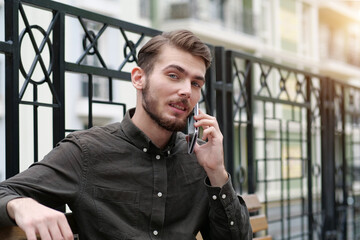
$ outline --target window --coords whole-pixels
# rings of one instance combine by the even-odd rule
[[[143,18],[150,19],[151,17],[151,10],[152,6],[151,5],[152,1],[146,0],[141,0],[139,1],[140,17]]]
[[[312,29],[313,23],[312,14],[312,10],[311,6],[305,3],[304,2],[301,6],[301,17],[300,15],[301,21],[301,34],[299,46],[300,47],[299,51],[301,55],[307,56],[311,56],[311,55],[313,51],[311,51],[312,47],[312,40],[311,42],[312,36]]]
[[[296,13],[296,2],[293,0],[281,0],[280,3],[280,23],[281,45],[281,49],[293,52],[297,52],[298,34],[298,17]]]
[[[82,97],[89,97],[89,84],[87,80],[83,80],[82,84],[81,85]],[[100,97],[100,84],[98,83],[93,83],[93,97],[95,98]]]

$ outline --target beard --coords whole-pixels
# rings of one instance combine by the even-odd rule
[[[142,92],[142,104],[144,109],[153,121],[155,122],[161,127],[168,131],[183,131],[186,126],[187,122],[187,118],[183,119],[179,118],[171,119],[164,117],[161,112],[160,113],[156,107],[158,102],[156,98],[152,96],[150,89],[150,81],[148,81],[145,87]],[[179,100],[187,104],[187,100]]]

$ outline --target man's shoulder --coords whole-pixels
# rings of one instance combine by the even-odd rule
[[[77,139],[85,140],[96,139],[101,139],[109,137],[115,135],[120,135],[120,124],[121,123],[117,122],[116,123],[112,123],[107,125],[101,126],[95,126],[88,129],[75,131],[68,135],[68,137],[73,137]]]
[[[116,123],[111,123],[103,126],[97,127],[96,126],[94,130],[104,131],[110,133],[115,133],[119,131],[121,127],[121,123],[119,122],[114,122]]]

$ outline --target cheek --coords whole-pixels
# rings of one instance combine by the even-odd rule
[[[149,89],[153,96],[164,96],[165,93],[167,88],[162,87],[166,84],[164,84],[160,85],[156,83],[157,84],[153,83],[155,84],[152,83],[150,89]]]
[[[201,94],[201,90],[196,90],[194,91],[193,92],[191,98],[191,102],[194,106],[199,100],[200,102]]]

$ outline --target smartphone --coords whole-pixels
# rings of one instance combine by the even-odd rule
[[[198,103],[197,103],[194,108],[193,111],[188,118],[188,134],[189,138],[188,143],[188,153],[191,154],[192,154],[195,146],[198,135],[198,128],[194,126],[195,121],[194,116],[198,115],[199,108]]]

